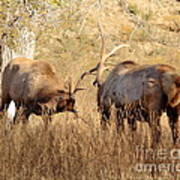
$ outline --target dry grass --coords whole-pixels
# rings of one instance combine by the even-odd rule
[[[146,179],[171,179],[175,178],[175,174],[170,172],[164,173],[165,172],[154,173],[154,174],[149,171],[140,173],[136,169],[137,163],[172,163],[175,161],[167,158],[165,159],[153,158],[157,153],[158,149],[154,150],[152,154],[148,153],[148,157],[144,157],[142,153],[138,148],[144,148],[149,151],[151,150],[149,143],[150,134],[149,129],[146,123],[139,123],[137,132],[131,133],[126,126],[126,132],[119,134],[116,133],[113,121],[111,126],[108,131],[104,131],[100,128],[98,116],[94,116],[91,112],[84,120],[74,118],[73,114],[63,113],[64,114],[54,116],[52,123],[45,129],[41,117],[31,116],[29,122],[24,125],[20,123],[14,126],[11,131],[5,132],[5,118],[1,119],[0,134],[0,158],[0,179],[10,179],[15,180],[17,179],[38,180],[83,179],[105,179],[114,180],[121,179],[125,180]],[[163,126],[162,142],[160,144],[159,149],[165,149],[169,150],[173,149],[170,133],[170,131],[167,126]],[[162,121],[163,124],[167,124],[167,119],[163,116]]]
[[[108,131],[102,131],[99,124],[100,120],[96,105],[96,89],[91,84],[95,77],[87,77],[82,86],[87,87],[87,91],[81,92],[77,95],[77,107],[83,120],[79,119],[75,119],[73,115],[69,113],[65,113],[54,116],[54,120],[46,130],[40,117],[31,116],[28,125],[16,124],[11,131],[5,133],[5,117],[1,117],[0,130],[0,179],[17,180],[49,180],[74,179],[81,180],[89,179],[116,180],[120,179],[125,180],[159,180],[180,179],[179,173],[167,172],[161,172],[153,174],[149,172],[138,172],[134,170],[137,163],[162,163],[175,162],[168,155],[164,160],[156,158],[152,159],[153,157],[138,159],[136,150],[139,146],[144,147],[149,151],[149,142],[150,134],[149,129],[146,124],[140,124],[137,132],[133,134],[127,130],[125,134],[118,135],[113,124]],[[99,61],[100,42],[99,33],[97,29],[97,17],[100,15],[106,38],[106,48],[108,53],[116,44],[129,43],[132,48],[119,50],[115,56],[111,58],[114,64],[123,60],[131,59],[140,63],[164,63],[173,65],[178,68],[180,64],[179,8],[179,2],[174,0],[170,1],[164,0],[159,1],[137,0],[116,0],[112,1],[106,0],[103,1],[103,12],[99,11],[98,1],[92,0],[86,0],[82,1],[65,1],[66,3],[62,9],[59,22],[50,28],[49,33],[43,34],[37,39],[36,59],[41,59],[52,62],[58,70],[60,78],[67,79],[71,75],[75,83],[83,72],[93,67]],[[173,147],[169,129],[167,125],[167,120],[165,116],[162,119],[163,128],[162,141],[158,149],[166,149],[168,150],[179,147]],[[180,163],[178,158],[176,163]]]

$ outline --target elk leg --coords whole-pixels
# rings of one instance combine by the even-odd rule
[[[152,136],[151,134],[152,138],[152,147],[156,147],[156,146],[160,141],[161,132],[160,121],[160,115],[156,112],[151,112],[149,118],[150,116],[149,121],[149,127],[150,125]]]
[[[101,125],[103,129],[106,129],[107,127],[107,123],[109,123],[110,113],[111,115],[110,110],[109,108],[105,108],[105,110],[104,108],[102,112]]]
[[[128,124],[129,124],[132,131],[136,131],[137,127],[136,121],[134,117],[130,117],[129,119],[128,117]]]
[[[21,121],[23,124],[27,122],[28,117],[27,114],[28,110],[24,107],[20,105],[17,105],[17,110],[14,120],[14,124],[15,124]]]
[[[116,119],[117,132],[123,131],[124,129],[124,119],[120,110],[117,110],[117,121]]]
[[[178,137],[178,121],[176,120],[177,121],[170,122],[171,132],[172,130],[172,135],[173,143],[176,144]]]
[[[2,111],[6,108],[7,108],[11,101],[11,99],[8,95],[4,96],[6,95],[2,95],[1,105],[0,110],[1,111]]]
[[[175,144],[177,143],[178,137],[179,132],[177,131],[179,130],[178,125],[178,121],[179,123],[178,118],[179,118],[178,115],[178,109],[169,107],[167,110],[167,114],[169,118],[169,125],[171,129],[173,142]]]
[[[49,109],[45,106],[41,106],[42,110],[42,114],[41,114],[44,124],[45,130],[47,130],[50,122],[52,121],[52,116],[51,115],[52,113],[50,109]]]

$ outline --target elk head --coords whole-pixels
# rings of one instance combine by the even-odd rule
[[[178,74],[174,73],[164,72],[162,75],[162,84],[164,92],[166,95],[168,99],[168,103],[171,107],[175,107],[179,105],[180,103],[180,76]]]
[[[69,83],[69,88],[68,92],[67,92],[63,90],[58,90],[58,96],[57,111],[60,112],[69,111],[74,113],[78,113],[77,112],[74,107],[75,105],[75,96],[78,91],[85,90],[84,88],[79,88],[80,83],[83,78],[80,78],[77,82],[77,83],[74,88],[74,90],[72,90],[72,79]]]

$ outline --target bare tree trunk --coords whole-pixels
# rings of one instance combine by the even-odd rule
[[[1,55],[2,59],[1,69],[0,78],[0,88],[1,86],[2,74],[6,66],[9,62],[11,60],[17,57],[25,57],[33,59],[35,50],[35,43],[36,45],[35,35],[34,33],[28,30],[29,29],[25,27],[21,29],[19,39],[17,39],[17,46],[16,50],[13,49],[9,47],[6,43],[6,39],[4,38],[2,45]],[[1,95],[1,90],[0,93]]]
[[[34,33],[29,31],[27,28],[23,28],[20,33],[20,36],[18,40],[17,41],[17,45],[18,47],[16,51],[15,50],[11,48],[6,45],[6,42],[3,43],[2,48],[1,57],[2,55],[2,60],[1,73],[2,73],[4,69],[10,60],[11,60],[17,57],[25,57],[33,59],[35,50],[35,37]],[[5,39],[4,41],[6,41]]]

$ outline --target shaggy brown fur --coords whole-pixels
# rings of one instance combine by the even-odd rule
[[[53,67],[48,63],[44,61],[38,61],[25,58],[15,58],[8,64],[3,73],[2,84],[2,105],[1,109],[4,109],[9,104],[11,100],[14,100],[17,106],[23,105],[27,109],[26,116],[29,116],[31,112],[38,114],[42,114],[42,111],[46,110],[50,113],[55,112],[70,111],[74,111],[74,106],[75,100],[71,93],[66,90],[63,83],[59,79]]]

